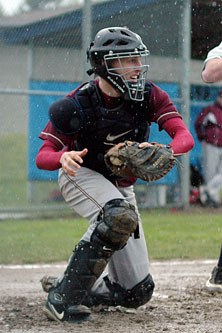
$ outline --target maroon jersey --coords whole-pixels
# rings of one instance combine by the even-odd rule
[[[204,141],[210,144],[217,146],[222,147],[222,106],[218,103],[214,103],[214,104],[207,107],[202,110],[198,116],[195,122],[195,127],[197,134],[198,138],[200,141]]]
[[[190,150],[193,145],[193,139],[182,120],[181,116],[169,98],[168,94],[153,83],[147,83],[146,88],[145,99],[143,102],[125,101],[120,98],[112,98],[103,94],[98,86],[98,81],[94,81],[90,84],[90,88],[81,86],[67,95],[75,100],[77,99],[80,111],[87,120],[86,125],[78,132],[72,135],[67,135],[55,128],[50,120],[42,132],[39,137],[45,141],[37,157],[37,167],[49,169],[61,167],[59,160],[64,150],[68,151],[73,150],[80,150],[87,148],[88,152],[84,159],[83,165],[103,174],[104,176],[112,181],[117,181],[116,176],[113,176],[107,168],[104,162],[104,155],[111,145],[127,140],[143,142],[148,140],[150,123],[154,122],[159,125],[160,130],[164,129],[174,139],[171,143],[172,148],[176,154],[181,154]],[[134,182],[136,179],[120,180],[119,181],[128,185]],[[49,155],[44,154],[47,150]],[[46,159],[43,161],[43,154]]]

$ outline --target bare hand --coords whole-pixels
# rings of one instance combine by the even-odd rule
[[[152,146],[152,143],[147,142],[143,142],[139,144],[139,148],[142,148]]]
[[[62,166],[62,168],[65,172],[66,173],[71,176],[76,176],[76,170],[80,169],[81,168],[80,164],[84,163],[83,162],[82,156],[83,157],[87,154],[88,150],[86,148],[80,151],[74,151],[64,152],[61,157],[60,160],[60,162]]]

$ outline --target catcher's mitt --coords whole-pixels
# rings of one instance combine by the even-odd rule
[[[154,181],[159,179],[166,175],[173,167],[177,161],[173,154],[172,150],[167,146],[156,143],[154,143],[150,146],[139,148],[139,143],[130,141],[125,141],[125,142],[117,144],[110,149],[104,156],[106,165],[115,175],[125,177],[134,177],[139,178],[148,182]]]

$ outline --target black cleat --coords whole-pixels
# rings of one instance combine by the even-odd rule
[[[210,278],[207,280],[206,285],[206,289],[210,292],[222,292],[222,266],[218,267],[217,266],[213,268]]]
[[[48,319],[53,320],[59,322],[64,322],[64,321],[80,323],[80,322],[92,320],[91,315],[90,317],[91,312],[89,308],[83,305],[73,305],[67,306],[63,299],[62,295],[56,291],[55,290],[51,290],[48,295],[48,299],[43,310],[43,311],[48,318]]]

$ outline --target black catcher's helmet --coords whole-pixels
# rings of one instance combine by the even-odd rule
[[[144,91],[146,75],[149,67],[146,63],[138,67],[129,67],[129,72],[134,71],[139,68],[140,70],[140,74],[136,82],[127,81],[122,74],[118,74],[115,70],[122,69],[121,59],[129,57],[141,57],[142,62],[150,54],[147,48],[143,43],[141,37],[137,34],[124,27],[111,27],[100,30],[96,35],[94,40],[90,45],[89,49],[87,51],[87,57],[90,62],[92,69],[88,71],[88,75],[93,73],[100,76],[110,83],[114,88],[119,90],[123,95],[125,99],[140,101],[144,99]],[[118,59],[119,65],[118,67],[112,67],[112,60]]]

